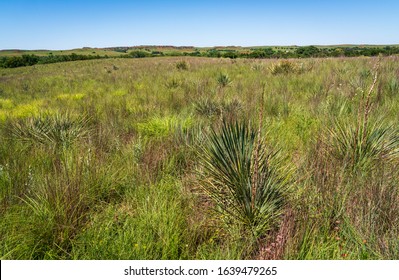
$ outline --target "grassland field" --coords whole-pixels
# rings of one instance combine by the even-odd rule
[[[318,58],[283,60],[271,59],[240,59],[184,57],[116,58],[48,64],[0,70],[0,259],[383,259],[399,259],[399,56],[364,58]],[[273,190],[274,200],[267,193],[257,196],[266,184]],[[242,148],[234,158],[228,149],[233,146]],[[249,136],[235,134],[234,127],[243,128]],[[237,164],[237,170],[231,170],[223,164],[230,161]],[[248,165],[246,174],[241,168],[240,155]],[[230,183],[241,173],[244,183]],[[254,149],[246,159],[246,143]],[[243,195],[232,193],[241,189],[245,189]],[[234,144],[224,146],[224,139]]]

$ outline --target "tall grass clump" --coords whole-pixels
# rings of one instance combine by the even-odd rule
[[[0,164],[0,209],[5,207],[7,204],[7,198],[9,198],[11,196],[12,186],[10,178],[8,171],[8,166],[4,166]]]
[[[254,130],[247,122],[237,123],[230,123],[224,122],[220,132],[213,130],[210,135],[208,144],[201,149],[201,184],[206,193],[211,197],[227,226],[232,229],[238,225],[238,231],[249,236],[249,240],[256,240],[277,226],[284,209],[289,189],[288,173],[284,170],[282,158],[275,152],[268,149],[263,141],[258,141]]]
[[[188,70],[189,66],[189,65],[186,61],[182,60],[180,61],[178,61],[175,65],[178,70]]]
[[[392,77],[389,82],[388,85],[388,91],[391,96],[394,96],[398,94],[399,92],[399,82],[398,78],[394,77]]]
[[[0,242],[2,248],[0,253],[3,258],[20,259],[61,259],[70,258],[69,253],[75,236],[86,222],[86,217],[98,198],[97,194],[99,187],[93,180],[93,174],[83,161],[79,161],[79,156],[75,156],[68,163],[51,167],[34,168],[31,172],[31,180],[28,191],[19,195],[18,202],[9,205],[4,215],[4,219],[1,224],[5,231],[10,231],[16,233],[12,235],[1,235]]]
[[[220,102],[209,99],[201,99],[194,103],[195,110],[198,115],[210,118],[215,117],[222,117],[231,119],[235,119],[239,115],[243,108],[242,104],[239,100],[235,99],[226,101],[227,100],[220,101]]]
[[[85,259],[145,259],[149,260],[156,259],[189,259],[189,251],[192,245],[188,235],[189,231],[186,216],[191,212],[187,206],[188,201],[182,196],[181,185],[175,180],[167,177],[154,185],[135,186],[126,194],[126,198],[120,204],[107,206],[102,212],[93,213],[90,224],[79,234],[75,241],[72,253],[74,258]]]
[[[84,167],[77,165],[71,169],[65,166],[60,170],[54,172],[54,175],[45,177],[42,182],[38,182],[32,194],[22,199],[30,208],[37,224],[33,229],[32,235],[37,238],[38,246],[45,246],[41,249],[45,252],[45,256],[39,251],[35,252],[37,258],[47,258],[52,256],[46,254],[63,255],[70,250],[71,241],[84,223],[86,215],[90,206],[93,202],[90,195],[90,183],[84,181]]]

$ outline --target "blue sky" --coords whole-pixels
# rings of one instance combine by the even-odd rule
[[[237,1],[212,1],[208,0],[196,1],[129,1],[117,0],[109,1],[97,0],[43,1],[0,0],[0,49],[67,49],[85,47],[99,47],[149,45],[229,46],[296,45],[357,44],[399,44],[399,1],[340,0],[336,1],[294,1],[290,0],[280,1],[257,1],[253,0]]]

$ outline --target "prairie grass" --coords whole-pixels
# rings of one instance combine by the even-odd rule
[[[324,58],[281,61],[274,59],[243,59],[159,57],[153,58],[78,61],[0,70],[0,259],[342,259],[399,259],[399,219],[398,158],[399,128],[398,57],[370,58]],[[242,139],[227,124],[246,124]],[[284,170],[290,170],[289,191],[285,191]],[[226,182],[235,174],[242,174],[238,184]],[[276,150],[284,159],[273,165]],[[234,196],[230,193],[237,185],[242,194]],[[225,177],[222,166],[230,168],[230,177]],[[241,139],[234,145],[226,144],[230,138]]]

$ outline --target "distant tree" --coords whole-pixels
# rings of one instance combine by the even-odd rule
[[[296,53],[298,56],[299,57],[314,57],[319,55],[320,53],[320,51],[317,47],[313,46],[308,46],[304,47],[299,47],[296,49]]]
[[[164,53],[160,51],[152,51],[151,54],[151,56],[164,56]]]
[[[129,53],[129,56],[133,58],[142,58],[151,56],[151,54],[145,51],[138,50],[134,50]]]
[[[237,52],[233,51],[228,51],[224,53],[223,52],[222,57],[226,58],[230,58],[234,59],[238,57],[238,56]]]
[[[257,49],[251,52],[248,56],[248,57],[253,58],[272,58],[275,53],[272,48],[265,48],[263,49]]]
[[[12,56],[14,57],[8,57],[3,64],[5,68],[14,68],[18,67],[25,66],[25,65],[24,61],[22,57]]]
[[[221,53],[219,51],[215,49],[210,49],[212,50],[208,50],[206,54],[207,57],[221,57]]]
[[[201,52],[197,50],[188,54],[191,56],[193,56],[197,57],[201,56]]]

